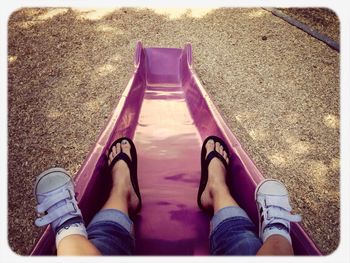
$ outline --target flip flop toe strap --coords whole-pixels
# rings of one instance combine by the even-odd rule
[[[132,169],[132,162],[130,158],[126,153],[122,152],[121,152],[117,154],[112,161],[109,167],[110,167],[110,170],[112,170],[114,166],[117,161],[121,160],[125,161],[129,169],[129,170],[131,174],[133,170]]]
[[[213,158],[217,158],[222,162],[226,169],[227,171],[228,167],[227,163],[226,161],[221,154],[220,155],[217,151],[213,150],[215,151],[210,152],[207,157],[205,161],[206,163],[205,167],[208,169],[209,165],[209,164]]]

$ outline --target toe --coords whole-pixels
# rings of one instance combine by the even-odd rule
[[[112,159],[117,153],[116,146],[115,144],[112,148],[111,155],[112,155]]]
[[[219,149],[219,152],[222,156],[224,151],[223,149],[223,146],[221,145]]]
[[[221,146],[219,142],[216,142],[215,145],[215,150],[220,153],[220,146]]]
[[[111,163],[115,155],[116,150],[115,149],[115,145],[114,147],[113,145],[112,150],[109,155],[108,157],[109,159],[109,163]]]
[[[207,141],[206,146],[206,155],[207,155],[214,150],[215,145],[213,140],[211,139]]]
[[[123,152],[126,153],[131,159],[131,156],[130,151],[131,147],[130,143],[126,140],[123,140],[121,143],[121,147]]]
[[[222,154],[225,160],[227,159],[227,154],[224,150]]]
[[[116,154],[115,152],[116,155],[120,153],[121,151],[121,145],[122,144],[118,143],[116,145]]]

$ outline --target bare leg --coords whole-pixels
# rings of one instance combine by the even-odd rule
[[[112,174],[113,184],[110,195],[108,199],[102,208],[103,209],[116,209],[121,211],[127,215],[129,215],[129,211],[131,214],[137,208],[139,200],[132,186],[130,178],[130,173],[129,169],[127,165],[123,160],[119,160],[114,166],[112,170]],[[125,153],[131,158],[130,151],[131,146],[127,140],[123,140],[121,145],[119,142],[118,144],[112,148],[112,151],[109,157],[108,164],[110,164],[113,159],[121,150]]]
[[[226,173],[225,168],[221,161],[217,158],[214,158],[210,163],[208,169],[208,182],[206,187],[201,197],[201,201],[204,207],[207,208],[213,207],[214,213],[223,208],[229,206],[238,206],[237,202],[232,197],[226,184],[226,179],[225,177]],[[206,145],[207,155],[215,148],[225,159],[228,163],[227,153],[223,149],[223,147],[217,142],[215,144],[213,140],[209,140]]]
[[[138,200],[136,193],[134,191],[131,183],[129,170],[126,164],[123,160],[119,160],[114,166],[112,170],[113,187],[112,188],[108,199],[102,208],[103,209],[117,209],[128,215],[131,212],[137,208]],[[87,239],[81,235],[71,235],[62,239],[59,243],[57,249],[57,255],[100,255],[100,253],[96,247]],[[130,150],[130,144],[126,140],[121,143],[123,144],[118,143],[113,149],[112,153],[110,154],[108,163],[109,165],[114,156],[118,154],[122,149],[131,159]]]
[[[69,235],[61,240],[58,245],[57,250],[57,255],[62,256],[60,255],[71,256],[80,256],[87,255],[85,256],[102,255],[99,251],[88,239],[81,235]]]
[[[287,239],[282,236],[278,235],[273,235],[269,237],[268,237],[260,249],[257,253],[257,255],[294,255],[293,248],[292,246]]]
[[[231,195],[225,180],[225,168],[221,161],[215,158],[209,163],[208,174],[208,182],[206,187],[202,195],[201,200],[204,207],[208,208],[213,207],[214,213],[223,208],[229,206],[238,206],[237,202],[234,199]],[[256,255],[293,255],[293,249],[289,241],[282,236],[276,235],[272,235],[266,240]],[[206,145],[207,153],[208,155],[215,148],[228,162],[227,155],[218,142],[215,144],[213,140],[209,140]]]

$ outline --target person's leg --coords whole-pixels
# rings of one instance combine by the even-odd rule
[[[104,205],[101,210],[106,209],[116,209],[122,212],[127,215],[134,212],[138,206],[139,200],[135,192],[131,182],[129,169],[125,161],[120,160],[113,166],[112,173],[112,177],[113,185],[108,199]],[[112,162],[113,158],[122,151],[126,154],[131,158],[130,152],[131,146],[127,140],[123,140],[121,143],[117,143],[112,149],[112,151],[108,158],[108,166]]]
[[[211,222],[211,233],[210,237],[212,254],[241,255],[293,255],[293,249],[289,232],[291,220],[295,222],[300,221],[300,216],[290,214],[291,209],[288,198],[288,192],[283,184],[275,180],[264,180],[257,188],[256,197],[261,220],[259,238],[256,234],[255,226],[249,218],[245,211],[241,209],[231,195],[225,181],[226,170],[223,164],[218,158],[214,158],[210,163],[208,169],[208,183],[201,197],[201,201],[204,208],[211,209],[215,212]],[[224,158],[228,163],[227,154],[223,150],[219,143],[214,143],[211,139],[206,143],[207,155],[215,148]]]
[[[208,181],[205,189],[202,194],[201,199],[202,205],[207,209],[213,208],[214,214],[221,209],[228,206],[238,206],[237,202],[234,199],[231,195],[227,185],[225,176],[226,174],[225,166],[223,164],[218,158],[213,158],[208,167]],[[223,149],[223,148],[217,141],[216,144],[213,140],[209,140],[206,145],[207,153],[207,157],[216,147],[216,151],[222,155],[228,164],[228,160],[227,153]]]
[[[261,256],[266,255],[294,255],[293,247],[292,246],[286,238],[280,235],[273,235],[266,239],[262,246],[257,253],[257,255]]]
[[[111,173],[113,184],[109,197],[101,209],[95,216],[90,223],[87,229],[90,241],[105,255],[129,255],[133,253],[135,246],[135,241],[134,237],[133,224],[128,215],[136,211],[139,204],[139,200],[135,192],[131,182],[129,168],[124,160],[118,160],[113,167]],[[112,149],[112,151],[108,157],[108,165],[110,165],[113,159],[122,151],[131,159],[130,150],[131,146],[127,140],[123,140],[121,143],[117,143]]]
[[[85,237],[81,235],[74,234],[72,235],[67,236],[61,240],[57,246],[57,255],[60,256],[67,256],[72,255],[72,256],[76,255],[77,256],[81,255],[81,256],[85,255],[88,256],[101,255],[100,251],[99,251],[93,243]]]
[[[38,218],[35,222],[37,226],[42,226],[50,224],[56,236],[57,255],[91,255],[110,254],[118,255],[125,254],[131,254],[134,248],[133,227],[132,222],[128,216],[139,208],[139,200],[135,193],[131,184],[129,169],[124,160],[118,160],[113,167],[111,174],[113,181],[113,186],[108,199],[100,212],[98,212],[90,223],[86,231],[80,210],[75,197],[73,182],[67,171],[61,168],[55,168],[47,170],[37,177],[35,188],[36,197],[38,202],[37,213],[46,214]],[[109,157],[108,166],[115,156],[122,151],[131,159],[129,142],[125,140],[115,146]]]
[[[255,198],[257,202],[260,220],[259,225],[259,235],[263,242],[263,245],[256,255],[294,255],[290,233],[290,222],[296,222],[301,221],[301,217],[298,215],[293,215],[290,213],[292,209],[289,203],[288,192],[285,186],[279,181],[271,179],[266,179],[259,184],[256,189]]]
[[[231,195],[226,182],[226,172],[225,167],[221,161],[217,158],[213,158],[209,163],[208,172],[208,181],[201,198],[201,202],[204,208],[214,211],[214,215],[211,221],[210,248],[211,254],[218,255],[255,255],[261,246],[261,242],[255,233],[255,227],[244,210],[239,207],[237,203]],[[220,143],[210,140],[205,144],[207,156],[215,148],[218,153],[221,154],[228,164],[227,154],[223,149]]]
[[[100,253],[96,247],[87,239],[87,234],[82,217],[81,212],[79,208],[75,197],[73,181],[67,171],[61,168],[52,168],[38,175],[35,186],[35,193],[38,204],[36,210],[40,216],[36,219],[35,224],[38,226],[43,226],[50,224],[56,236],[57,255],[99,255]]]

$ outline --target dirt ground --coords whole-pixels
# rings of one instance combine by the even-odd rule
[[[286,14],[311,27],[315,30],[331,38],[339,43],[340,39],[340,24],[339,19],[336,19],[337,16],[335,12],[330,9],[320,8],[289,8],[285,9],[279,9]]]
[[[192,42],[195,68],[204,86],[223,115],[232,130],[266,178],[277,178],[285,183],[290,191],[294,211],[303,215],[302,224],[324,253],[332,253],[337,247],[339,240],[339,173],[339,53],[263,9],[161,10],[126,8],[110,10],[80,10],[60,8],[56,9],[23,9],[12,13],[8,25],[8,100],[9,104],[8,115],[9,148],[8,179],[9,245],[17,253],[27,256],[41,232],[33,223],[35,218],[33,188],[36,175],[50,167],[63,166],[74,175],[78,170],[125,88],[133,69],[132,59],[136,40],[142,40],[144,46],[181,47],[187,42]],[[327,29],[335,36],[339,34],[334,15]]]

